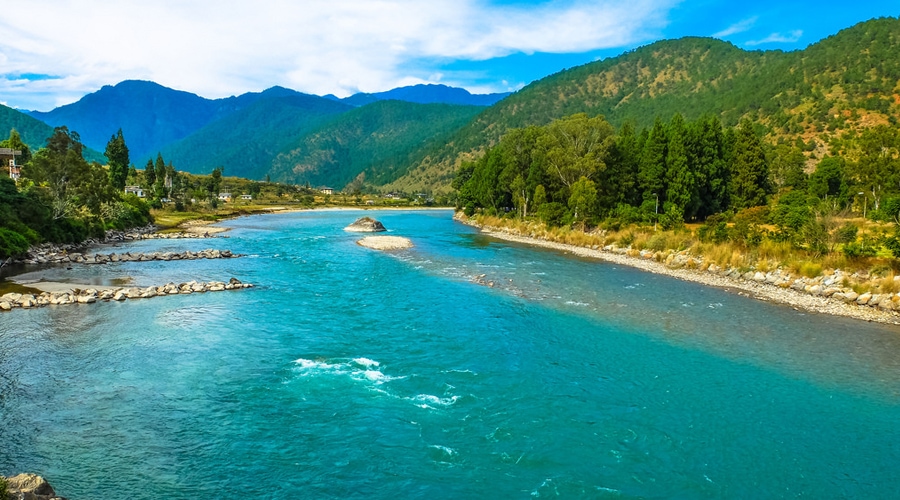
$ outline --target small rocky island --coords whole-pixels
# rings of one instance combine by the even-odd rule
[[[357,244],[364,247],[377,250],[396,250],[407,249],[413,247],[412,241],[407,238],[396,236],[369,236],[357,241]]]
[[[380,222],[367,216],[360,218],[345,228],[345,231],[360,232],[381,232],[386,231],[386,229],[381,222]]]

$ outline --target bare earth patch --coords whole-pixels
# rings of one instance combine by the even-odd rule
[[[364,247],[379,250],[397,250],[410,248],[414,247],[412,243],[408,238],[396,236],[369,236],[357,241],[358,244]]]

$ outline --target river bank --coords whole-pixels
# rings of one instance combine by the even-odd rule
[[[584,257],[637,268],[649,272],[720,288],[760,300],[783,304],[803,311],[840,316],[888,324],[900,325],[900,294],[859,294],[841,285],[844,273],[838,270],[831,276],[814,278],[796,277],[780,270],[765,273],[725,268],[702,262],[701,258],[689,255],[685,252],[639,252],[610,245],[603,247],[595,245],[584,247],[523,235],[509,228],[482,225],[460,213],[456,212],[453,219],[480,229],[484,234],[507,241],[561,251]]]

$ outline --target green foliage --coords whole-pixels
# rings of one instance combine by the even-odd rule
[[[129,159],[129,151],[120,128],[115,136],[113,135],[107,145],[104,153],[108,160],[109,168],[109,180],[111,185],[115,190],[120,191],[124,189],[128,175]]]
[[[718,244],[727,241],[729,236],[726,222],[721,214],[716,214],[707,218],[703,225],[698,230],[698,237],[701,241],[714,243]]]
[[[597,189],[595,183],[584,176],[583,176],[571,186],[571,194],[568,201],[568,207],[573,211],[573,219],[577,221],[583,221],[590,218],[592,213],[595,209],[597,198]]]
[[[762,205],[766,204],[766,196],[769,190],[769,179],[768,166],[760,137],[756,133],[752,123],[745,118],[735,132],[731,173],[730,197],[732,206],[739,209]]]
[[[277,181],[342,188],[363,173],[366,185],[382,185],[392,182],[407,173],[409,166],[429,153],[430,148],[443,144],[449,134],[466,123],[483,108],[440,104],[419,104],[397,101],[380,101],[350,111],[293,136],[287,145],[269,161],[267,171],[256,174],[246,171],[245,166],[237,167],[233,170],[249,177],[260,177],[265,173]]]
[[[9,487],[8,480],[4,476],[0,476],[0,500],[13,500],[13,496],[9,491]]]
[[[9,257],[17,256],[23,254],[28,251],[29,245],[27,238],[26,237],[12,230],[6,228],[0,227],[0,259],[5,259]]]
[[[537,213],[538,217],[547,225],[553,227],[559,227],[565,224],[568,214],[568,213],[564,204],[557,202],[548,202],[541,205]]]

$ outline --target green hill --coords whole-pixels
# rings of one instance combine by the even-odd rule
[[[704,114],[717,114],[726,125],[734,125],[745,116],[769,131],[769,140],[801,140],[816,147],[819,155],[829,151],[832,143],[846,133],[877,124],[896,124],[900,113],[900,21],[895,18],[882,18],[861,23],[797,52],[746,51],[717,39],[693,37],[656,42],[615,57],[563,71],[531,84],[479,114],[474,120],[454,134],[443,148],[422,156],[406,176],[386,187],[408,191],[432,188],[447,191],[450,177],[462,160],[477,157],[510,129],[543,124],[578,112],[605,116],[615,127],[632,120],[638,127],[649,127],[657,115],[667,120],[677,111],[690,121]]]
[[[464,106],[444,104],[421,104],[389,100],[375,102],[348,112],[303,137],[294,147],[276,157],[269,172],[270,177],[274,181],[342,188],[359,177],[359,182],[377,186],[388,183],[405,174],[407,167],[417,160],[415,156],[444,143],[448,135],[466,123],[483,108],[475,106]]]
[[[193,173],[208,173],[218,166],[223,166],[228,174],[253,179],[261,179],[269,170],[275,157],[295,143],[298,137],[337,115],[354,109],[349,105],[313,95],[294,93],[289,95],[261,98],[253,104],[209,124],[185,138],[163,149],[162,155],[181,170]]]
[[[11,129],[16,129],[19,133],[22,139],[31,149],[35,151],[44,145],[47,138],[51,136],[54,128],[41,121],[31,117],[24,113],[0,104],[0,140],[7,139]]]

